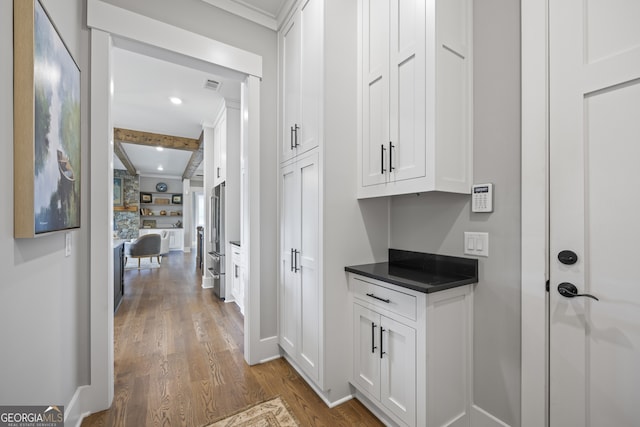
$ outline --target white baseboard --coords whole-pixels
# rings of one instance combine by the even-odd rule
[[[333,408],[351,399],[355,396],[351,395],[344,396],[334,401],[330,401],[326,395],[306,374],[289,356],[286,352],[283,352],[283,356],[285,359],[298,373],[312,389],[323,401],[329,408]]]
[[[76,390],[70,401],[65,406],[64,420],[65,426],[71,426],[80,427],[83,419],[91,413],[84,408],[83,407],[83,397],[84,393],[88,392],[89,386],[79,386]]]
[[[387,427],[399,427],[400,425],[390,418],[385,414],[363,394],[357,390],[355,392],[355,398],[361,403],[376,417]]]
[[[213,288],[213,282],[212,278],[207,276],[203,276],[202,280],[202,284],[201,287],[205,289],[208,289]]]
[[[510,427],[510,426],[481,408],[475,405],[472,405],[471,412],[471,426],[474,427]]]

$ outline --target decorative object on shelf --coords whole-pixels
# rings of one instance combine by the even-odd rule
[[[174,224],[175,228],[181,228],[182,226],[182,222],[179,220]]]
[[[153,211],[151,209],[147,208],[140,208],[140,214],[143,216],[151,216],[153,215]]]
[[[113,177],[113,205],[116,206],[123,206],[123,185],[122,178],[117,177]]]
[[[81,162],[80,121],[80,70],[39,0],[14,0],[13,10],[14,16],[14,116],[14,237],[19,238],[31,238],[50,232],[79,228],[81,200],[80,182]]]
[[[150,193],[145,193],[141,192],[140,195],[140,202],[143,203],[152,203],[152,194]]]
[[[166,210],[162,210],[158,213],[162,216],[166,216],[167,215],[167,211]]]
[[[142,224],[143,226],[143,228],[156,228],[156,220],[143,220]]]
[[[172,200],[172,204],[182,204],[182,194],[173,194],[172,197],[171,202]]]
[[[170,203],[170,199],[166,198],[156,198],[154,201],[155,204],[162,205],[169,205]]]
[[[179,211],[171,211],[170,214],[170,216],[180,216],[181,214],[181,212]]]
[[[168,188],[167,184],[163,182],[160,182],[156,184],[156,190],[160,192],[166,192]]]

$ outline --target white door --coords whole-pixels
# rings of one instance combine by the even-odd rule
[[[426,19],[425,2],[418,0],[391,0],[390,5],[390,51],[389,55],[390,71],[389,83],[390,87],[389,106],[390,111],[389,134],[388,168],[392,182],[425,176],[426,168],[425,160],[426,138],[425,124],[426,110]]]
[[[299,363],[308,375],[315,380],[319,381],[320,333],[321,324],[320,313],[321,300],[319,277],[319,207],[319,173],[318,152],[314,151],[309,154],[302,156],[297,160],[296,169],[299,179],[299,204],[297,208],[299,232],[299,242],[294,252],[294,270],[298,276],[300,305],[299,336]]]
[[[384,316],[380,317],[381,330],[379,343],[381,356],[381,371],[380,375],[381,387],[380,393],[382,404],[408,425],[416,425],[416,330]]]
[[[300,304],[299,283],[297,271],[295,268],[294,251],[298,247],[299,237],[299,180],[297,174],[296,164],[293,163],[281,169],[280,183],[282,191],[281,198],[281,254],[280,265],[281,271],[280,296],[280,346],[291,355],[295,355],[298,348],[298,323]]]
[[[353,364],[353,372],[354,378],[351,379],[362,389],[366,391],[376,399],[380,400],[380,358],[379,347],[380,325],[380,314],[354,303],[353,306],[353,338],[356,345],[354,345]]]
[[[550,427],[616,426],[629,427],[640,425],[640,275],[637,268],[639,255],[632,249],[640,239],[640,199],[638,195],[640,180],[640,84],[640,2],[635,0],[598,1],[559,0],[550,2],[550,293]],[[594,295],[599,301],[586,296],[564,297],[557,289],[563,283],[569,294],[573,283],[577,293]],[[575,256],[565,252],[562,263],[557,257],[561,251],[573,251]]]
[[[389,0],[363,0],[362,5],[363,44],[362,49],[362,154],[362,182],[363,186],[382,184],[388,180],[389,172],[388,158],[389,142],[389,9]]]
[[[282,137],[281,146],[281,162],[291,158],[295,155],[295,127],[300,124],[300,60],[301,38],[301,26],[299,20],[299,15],[297,12],[282,31],[281,47],[282,51],[283,63],[282,83],[283,91]]]
[[[299,19],[301,35],[300,66],[300,118],[299,129],[297,129],[296,151],[299,155],[319,145],[321,122],[321,104],[323,89],[323,63],[322,59],[323,39],[322,25],[323,21],[323,2],[319,0],[308,0],[300,6]]]

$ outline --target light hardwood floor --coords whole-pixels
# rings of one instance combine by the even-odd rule
[[[125,270],[125,297],[114,318],[115,384],[115,398],[110,409],[90,416],[83,421],[82,426],[201,426],[251,405],[279,395],[284,398],[302,426],[382,426],[380,422],[355,399],[332,409],[327,407],[288,363],[282,359],[255,366],[248,366],[243,359],[243,318],[235,304],[219,302],[210,289],[202,289],[200,276],[195,267],[195,255],[174,252],[165,258],[160,269]]]

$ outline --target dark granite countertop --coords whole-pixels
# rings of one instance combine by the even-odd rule
[[[345,267],[345,271],[357,274],[421,292],[430,293],[478,282],[478,260],[474,259],[391,249],[389,249],[389,261],[387,262],[350,266]]]

